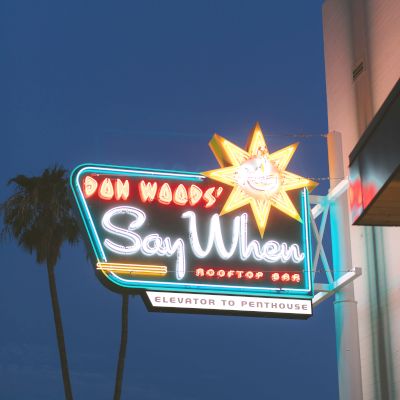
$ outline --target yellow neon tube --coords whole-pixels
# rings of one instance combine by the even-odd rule
[[[158,265],[133,264],[115,263],[105,263],[97,262],[97,269],[108,272],[113,272],[118,274],[131,275],[157,276],[165,276],[168,271],[166,266]]]

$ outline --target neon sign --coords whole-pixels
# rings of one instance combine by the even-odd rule
[[[195,273],[196,277],[216,278],[218,279],[222,278],[235,279],[254,279],[256,280],[263,279],[266,274],[264,272],[260,271],[246,270],[248,271],[240,270],[235,270],[231,269],[227,270],[226,269],[210,268],[196,268]]]
[[[215,134],[210,143],[211,148],[219,163],[221,168],[205,172],[204,175],[233,187],[230,195],[223,207],[221,214],[229,213],[248,204],[250,205],[261,236],[264,235],[271,208],[274,207],[292,218],[301,221],[299,213],[287,193],[296,189],[303,188],[313,189],[317,184],[310,180],[285,170],[299,144],[294,144],[273,153],[269,153],[265,140],[258,122],[251,133],[245,151],[221,136]]]
[[[281,299],[279,304],[284,304],[285,310],[292,304],[288,299],[309,302],[313,295],[311,271],[308,189],[314,186],[313,182],[285,170],[296,146],[273,153],[268,152],[260,127],[256,125],[246,150],[242,150],[225,139],[215,135],[210,145],[221,166],[219,170],[198,173],[100,165],[83,165],[76,168],[71,175],[71,186],[94,252],[96,273],[103,283],[116,291],[123,290],[147,295],[146,300],[151,306],[169,309],[169,305],[163,305],[151,294],[171,292],[192,295],[207,303],[210,295],[220,296],[221,305],[216,312],[224,312],[223,301],[225,297],[240,296],[244,299],[249,297]],[[261,308],[250,312],[264,314],[279,313],[279,305],[276,310]],[[293,312],[286,311],[282,314],[296,315],[297,306],[293,306]],[[236,308],[228,312],[240,312],[240,302],[236,302]],[[300,314],[301,318],[310,315],[309,311]]]

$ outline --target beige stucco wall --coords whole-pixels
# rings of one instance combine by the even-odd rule
[[[400,0],[326,0],[323,6],[323,16],[326,80],[329,130],[342,132],[343,144],[343,160],[346,170],[349,162],[348,156],[366,127],[386,98],[400,76]],[[355,292],[358,308],[363,388],[363,398],[374,400],[400,399],[400,228],[377,228],[351,227],[351,241],[353,265],[363,269],[363,275],[355,281]],[[353,82],[353,70],[362,60],[364,64],[364,72]]]

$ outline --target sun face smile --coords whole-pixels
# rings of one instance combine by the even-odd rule
[[[311,190],[316,187],[317,183],[305,178],[287,171],[286,168],[299,144],[295,143],[273,153],[269,153],[261,128],[257,122],[251,133],[245,150],[220,136],[215,134],[210,142],[210,146],[221,167],[221,168],[205,172],[203,175],[233,187],[231,192],[220,214],[225,214],[249,204],[251,208],[261,236],[263,237],[267,223],[268,217],[272,206],[296,220],[301,221],[299,214],[286,192],[292,190],[306,187]]]
[[[266,196],[271,196],[279,190],[280,182],[280,177],[277,168],[264,156],[251,157],[249,160],[243,162],[238,168],[236,174],[236,179],[237,183],[242,189],[245,192],[250,196],[256,198],[261,199]]]

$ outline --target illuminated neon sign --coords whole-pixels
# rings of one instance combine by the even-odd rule
[[[286,307],[282,314],[306,317],[310,315],[313,290],[311,269],[308,188],[313,188],[315,183],[285,170],[295,150],[295,145],[269,154],[260,128],[257,124],[251,135],[247,149],[243,150],[218,135],[209,143],[220,164],[221,169],[200,173],[85,164],[76,168],[71,175],[71,186],[95,256],[96,273],[103,282],[114,290],[130,291],[134,293],[147,293],[146,301],[154,307],[170,309],[172,291],[180,299],[193,297],[208,303],[212,294],[216,305],[212,310],[219,312],[280,313],[281,307]],[[247,310],[251,298],[276,298],[277,308]],[[228,305],[234,300],[232,296],[242,296],[229,310],[224,308],[225,297],[230,298]],[[154,296],[168,291],[169,296]],[[172,308],[181,307],[179,301]],[[304,312],[297,313],[299,306]],[[306,309],[303,303],[308,301]]]

